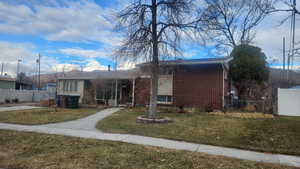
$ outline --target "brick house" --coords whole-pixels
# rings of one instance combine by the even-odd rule
[[[227,75],[229,58],[211,58],[209,59],[196,59],[184,60],[162,61],[160,63],[160,70],[158,92],[158,96],[157,100],[159,105],[165,105],[183,107],[194,107],[203,108],[209,106],[215,109],[221,109],[225,104],[225,98],[228,93],[228,82]],[[76,95],[80,96],[79,102],[88,104],[97,102],[112,105],[118,104],[137,105],[145,105],[149,104],[150,92],[150,76],[147,70],[148,70],[149,63],[138,64],[136,69],[125,71],[102,71],[96,72],[92,75],[81,75],[79,72],[77,76],[58,78],[58,95]]]
[[[178,60],[170,61],[160,61],[160,71],[158,91],[158,104],[183,107],[195,107],[204,108],[207,106],[217,109],[221,109],[225,104],[225,99],[229,92],[228,90],[229,82],[227,77],[228,71],[228,63],[232,58],[211,58],[207,59]],[[145,76],[145,75],[135,79],[135,99],[134,103],[137,105],[144,105],[149,103],[150,91],[150,76]],[[147,64],[141,64],[137,66],[142,70],[146,71]]]

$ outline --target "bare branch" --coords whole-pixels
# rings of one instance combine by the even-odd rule
[[[203,17],[207,18],[207,17],[211,18],[208,22],[204,23],[205,29],[212,39],[214,41],[224,46],[228,46],[232,47],[236,46],[240,44],[247,44],[251,43],[255,36],[255,27],[264,19],[266,15],[265,11],[269,9],[271,5],[271,1],[265,0],[220,0],[216,1],[206,0],[208,7],[204,13]]]

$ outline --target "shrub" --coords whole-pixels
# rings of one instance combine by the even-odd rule
[[[10,100],[9,99],[5,99],[5,103],[10,103]]]
[[[17,103],[19,102],[18,98],[14,98],[16,99],[12,99],[12,102]]]
[[[209,105],[206,105],[204,109],[206,113],[207,112],[213,112],[213,105],[211,104],[207,104]]]

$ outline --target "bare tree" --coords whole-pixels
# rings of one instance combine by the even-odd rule
[[[159,67],[159,61],[164,57],[175,56],[180,53],[180,43],[183,36],[191,31],[195,28],[196,22],[193,18],[197,18],[192,11],[195,7],[194,0],[151,0],[150,2],[146,0],[135,0],[117,15],[120,22],[119,29],[126,31],[126,38],[122,46],[118,51],[117,55],[126,59],[150,61],[149,67],[151,74],[151,88],[149,110],[149,117],[154,118],[156,114],[157,104],[157,99]]]
[[[296,26],[296,15],[299,16],[300,16],[300,12],[297,8],[296,4],[296,0],[274,0],[274,2],[269,8],[265,9],[261,8],[266,14],[269,14],[277,12],[287,12],[288,14],[285,18],[280,21],[280,25],[290,20],[291,27],[290,28],[290,47],[288,55],[288,60],[287,67],[288,71],[290,68],[293,69],[293,67],[295,56],[297,56],[299,53],[297,46],[296,47],[297,44],[295,40],[296,34],[295,30]],[[287,76],[289,77],[289,70]]]
[[[271,8],[265,9],[262,8],[262,11],[263,9],[265,13],[283,12],[296,12],[294,13],[300,15],[300,11],[297,9],[295,3],[296,5],[296,0],[278,0],[274,1],[270,7]],[[284,8],[277,8],[276,5],[277,4],[279,3],[281,3],[285,4],[286,7]],[[291,16],[290,14],[289,17]]]
[[[206,31],[213,41],[218,42],[216,43],[225,48],[232,48],[240,44],[248,44],[252,42],[255,36],[255,32],[254,28],[264,19],[266,15],[265,11],[272,7],[273,1],[265,0],[220,0],[216,1],[206,0],[208,6],[205,13],[202,17],[206,17],[213,18],[208,20],[204,18],[205,23]]]

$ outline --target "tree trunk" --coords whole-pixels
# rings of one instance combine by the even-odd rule
[[[158,47],[157,27],[157,6],[156,0],[152,0],[152,39],[153,53],[151,65],[151,90],[150,97],[149,114],[149,118],[154,118],[156,114],[157,108],[157,102],[158,84],[158,80],[159,66]]]

